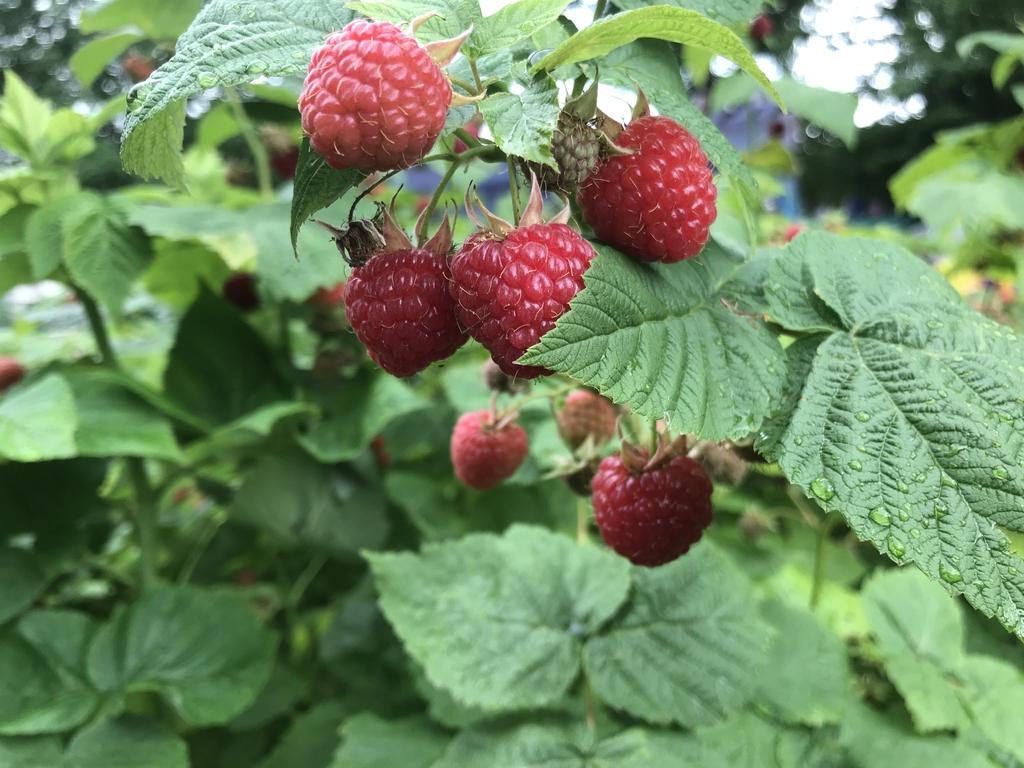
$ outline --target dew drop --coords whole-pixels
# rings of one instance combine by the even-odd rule
[[[198,74],[197,81],[200,87],[205,89],[214,87],[217,83],[217,79],[215,75],[211,73],[204,73],[206,72]]]
[[[948,583],[953,584],[962,581],[962,574],[958,569],[951,565],[944,563],[939,563],[939,573],[941,578]]]
[[[891,525],[891,519],[888,513],[883,508],[879,507],[871,510],[868,514],[869,518],[876,523],[883,526],[887,526]]]
[[[803,443],[803,438],[798,436],[794,438],[794,444],[800,447]]]
[[[949,475],[943,474],[940,481],[941,485],[945,487],[954,488],[958,487],[956,481],[952,479]]]
[[[848,464],[849,468],[855,471],[859,471],[863,469],[863,465],[860,461],[856,460],[851,460]]]
[[[893,536],[888,536],[886,541],[887,547],[892,556],[897,559],[901,559],[905,553],[905,547],[903,543]]]
[[[855,414],[856,419],[861,422],[866,422],[870,420],[870,415],[865,411],[860,411]]]
[[[905,493],[909,492],[910,488],[907,484],[902,481],[898,481],[897,488],[900,492]]]
[[[941,519],[948,514],[948,507],[945,505],[940,503],[936,503],[933,510],[935,519]]]
[[[898,514],[899,519],[904,522],[909,520],[909,512],[905,509],[901,509]]]
[[[921,531],[917,528],[913,528],[910,530],[910,534],[912,538],[916,539],[920,538],[921,534]]]
[[[993,477],[1001,481],[1005,481],[1009,478],[1009,474],[1008,470],[1004,467],[997,467],[992,469],[991,473]]]
[[[816,478],[811,484],[810,489],[816,497],[823,501],[829,501],[835,496],[835,492],[834,488],[830,482],[824,478]]]

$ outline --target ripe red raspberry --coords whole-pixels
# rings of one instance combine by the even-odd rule
[[[609,157],[580,187],[578,198],[585,219],[599,238],[625,253],[643,261],[675,262],[697,255],[706,243],[711,225],[716,217],[716,191],[706,157],[697,140],[672,119],[660,116],[635,119],[616,139],[617,146],[636,150],[633,154]]]
[[[323,286],[316,289],[306,301],[307,305],[315,309],[329,311],[341,305],[344,299],[346,283],[343,280],[330,287]]]
[[[490,489],[514,474],[525,458],[528,450],[528,440],[526,432],[519,424],[502,419],[496,421],[489,410],[464,413],[458,420],[454,428],[451,440],[451,458],[457,478],[465,485],[480,490]]]
[[[581,389],[570,392],[557,415],[558,428],[562,437],[571,448],[576,449],[585,442],[588,437],[592,437],[595,446],[602,445],[612,438],[616,431],[617,412],[612,404],[602,396],[589,390]]]
[[[242,312],[253,312],[261,306],[261,300],[257,288],[257,281],[256,276],[248,272],[241,272],[230,275],[222,287],[222,294],[224,298]]]
[[[355,20],[346,25],[342,32],[333,34],[313,54],[299,103],[303,128],[310,138],[311,145],[333,167],[341,169],[387,170],[407,167],[421,159],[435,142],[443,127],[452,97],[452,89],[442,70],[423,46],[392,23]]]
[[[21,381],[24,377],[26,372],[24,367],[13,357],[0,357],[0,394]]]
[[[570,301],[583,286],[583,275],[595,254],[590,244],[567,225],[568,209],[564,210],[550,223],[542,223],[543,202],[538,182],[534,175],[529,199],[517,228],[499,219],[476,202],[486,215],[490,229],[477,231],[467,239],[453,261],[451,290],[461,325],[491,353],[492,358],[505,374],[521,379],[529,379],[551,373],[543,367],[518,365],[516,361],[546,333],[554,327],[556,321],[568,308]]]
[[[353,269],[345,290],[346,316],[353,330],[372,358],[385,370],[398,377],[412,376],[432,363],[449,357],[468,339],[457,321],[454,302],[449,291],[450,271],[447,257],[451,247],[451,230],[446,217],[437,234],[421,248],[415,248],[387,212],[383,226],[386,249]]]
[[[658,468],[636,472],[628,468],[620,455],[613,455],[603,460],[592,483],[595,520],[606,544],[636,565],[655,566],[669,562],[684,554],[697,542],[712,519],[711,498],[712,484],[700,463],[683,456],[677,456]]]
[[[770,17],[764,14],[759,14],[751,23],[749,29],[750,37],[758,43],[763,43],[767,38],[771,37],[774,31],[774,23]]]

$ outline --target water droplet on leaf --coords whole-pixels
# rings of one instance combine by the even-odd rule
[[[829,501],[835,496],[835,492],[834,488],[830,482],[824,478],[816,478],[811,484],[810,489],[816,497],[823,501]]]

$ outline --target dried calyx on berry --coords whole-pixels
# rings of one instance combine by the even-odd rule
[[[452,291],[460,324],[491,353],[492,359],[507,374],[524,380],[551,373],[543,367],[518,365],[519,358],[555,325],[558,318],[568,309],[570,300],[583,288],[583,275],[595,255],[593,248],[582,236],[568,226],[569,212],[568,206],[547,223],[543,219],[543,202],[537,178],[533,176],[530,197],[517,226],[494,215],[470,191],[467,195],[467,213],[480,228],[466,240],[452,262]]]
[[[406,377],[421,371],[433,362],[448,358],[466,341],[467,335],[459,326],[455,314],[455,305],[449,291],[450,271],[448,258],[452,248],[452,232],[447,215],[434,236],[415,247],[387,209],[382,207],[378,212],[381,221],[379,235],[382,246],[368,255],[363,254],[354,266],[345,291],[346,316],[354,332],[374,361],[394,376]]]

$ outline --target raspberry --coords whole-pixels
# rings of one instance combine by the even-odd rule
[[[589,126],[587,122],[563,111],[560,115],[552,140],[551,151],[559,170],[536,163],[526,163],[527,168],[535,172],[544,188],[563,192],[575,190],[584,180],[590,176],[600,163],[604,147],[600,132]]]
[[[573,450],[582,445],[588,437],[592,437],[594,445],[601,446],[614,436],[616,429],[617,414],[613,405],[602,396],[589,390],[581,389],[572,392],[568,395],[563,406],[556,416],[560,435]]]
[[[456,320],[454,303],[448,291],[449,267],[444,255],[421,249],[409,248],[373,256],[364,266],[353,269],[345,294],[346,315],[351,326],[373,360],[389,373],[399,377],[411,376],[434,362],[449,357],[466,341],[467,336]]]
[[[762,43],[774,33],[774,23],[770,17],[764,14],[759,14],[751,23],[749,29],[750,37],[758,43]]]
[[[583,286],[583,275],[595,254],[589,243],[565,224],[553,223],[518,227],[505,237],[481,230],[467,239],[452,263],[452,294],[457,304],[458,318],[463,327],[490,352],[494,361],[508,375],[527,380],[551,372],[541,367],[518,365],[515,361],[555,325],[556,320],[567,310],[570,301]]]
[[[712,484],[701,465],[685,456],[677,456],[658,468],[637,472],[630,471],[620,455],[613,455],[603,460],[592,484],[595,519],[606,545],[638,566],[656,566],[669,562],[684,554],[697,542],[712,519],[711,498]]]
[[[333,34],[313,54],[299,103],[303,128],[310,138],[311,145],[332,167],[340,169],[387,170],[407,167],[421,159],[435,142],[444,125],[448,108],[452,100],[452,89],[443,72],[427,50],[392,23],[355,20],[346,25],[342,32]]]
[[[784,241],[788,243],[795,239],[803,230],[803,226],[797,223],[793,223],[788,225],[783,235]]]
[[[637,118],[615,139],[618,146],[636,149],[633,154],[608,158],[581,186],[578,197],[584,218],[599,238],[625,253],[643,261],[675,262],[698,255],[708,239],[710,226],[716,217],[716,193],[707,159],[697,140],[672,119],[658,116]]]
[[[328,311],[333,309],[341,305],[344,299],[345,291],[345,282],[341,281],[330,287],[320,287],[315,290],[306,301],[306,304],[314,309]]]
[[[257,290],[257,280],[254,274],[246,272],[240,272],[230,275],[222,287],[222,294],[225,299],[241,311],[246,313],[254,311],[260,307],[261,300]]]
[[[0,393],[12,387],[23,379],[26,372],[24,367],[16,359],[9,357],[0,357]]]
[[[451,440],[451,458],[457,478],[465,485],[480,490],[490,489],[514,474],[524,460],[528,450],[528,436],[519,424],[502,419],[496,421],[489,410],[464,413],[455,424]]]

